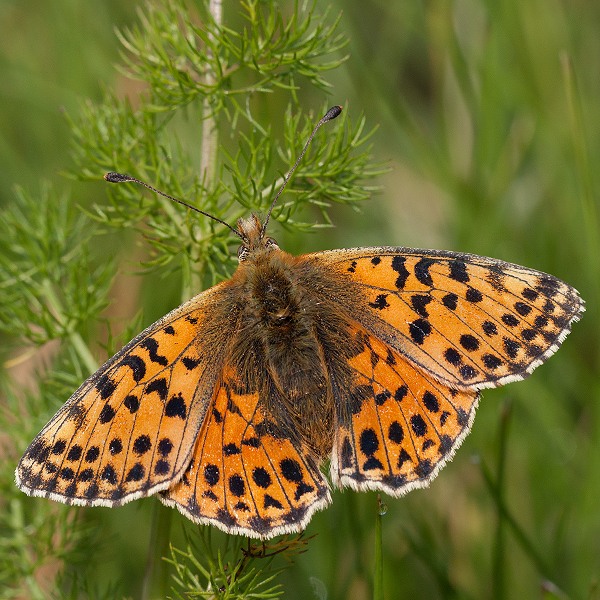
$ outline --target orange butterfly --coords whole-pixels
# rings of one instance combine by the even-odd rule
[[[16,469],[16,484],[27,494],[85,506],[115,506],[159,492],[163,504],[176,507],[194,522],[212,524],[227,532],[263,538],[304,529],[315,511],[331,502],[330,486],[318,467],[329,458],[332,484],[357,490],[380,490],[397,497],[430,483],[470,430],[481,390],[525,378],[558,348],[585,307],[574,288],[548,274],[489,258],[451,252],[382,247],[333,250],[293,257],[280,249],[256,216],[238,220],[239,266],[232,277],[195,297],[140,333],[82,385],[29,446]],[[333,107],[315,128],[339,115],[341,108]],[[125,175],[107,174],[108,181],[134,181]]]

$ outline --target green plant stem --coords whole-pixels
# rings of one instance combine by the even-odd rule
[[[26,563],[29,560],[26,554],[29,548],[29,545],[26,538],[25,525],[22,502],[18,500],[12,500],[10,504],[10,523],[16,532],[15,547],[19,549],[21,554],[20,560]],[[45,595],[32,573],[25,576],[25,584],[26,588],[31,595],[31,599],[44,598]]]
[[[381,499],[379,493],[377,496],[375,528],[375,560],[374,583],[374,592],[373,594],[374,600],[383,600],[383,561],[382,538],[382,517],[383,515]]]
[[[149,545],[141,600],[161,600],[166,598],[168,587],[168,563],[162,558],[168,555],[169,551],[170,534],[173,510],[164,506],[158,499],[154,498],[153,504]]]
[[[68,338],[84,363],[89,373],[93,373],[98,370],[98,363],[94,357],[86,343],[78,332],[72,332]]]
[[[211,102],[211,97],[208,93],[204,97],[202,105],[202,136],[200,170],[199,170],[204,189],[213,190],[215,185],[219,135],[218,125]],[[201,269],[193,268],[189,270],[189,284],[184,284],[182,292],[182,300],[185,301],[201,290]],[[220,27],[222,20],[222,0],[209,0],[209,11],[215,24]],[[208,60],[203,83],[209,88],[216,83],[216,75]],[[191,260],[195,263],[199,263],[201,250],[198,246],[192,249],[192,256]],[[212,44],[216,42],[214,35],[210,31],[208,36]],[[212,51],[209,47],[207,51],[210,58]]]
[[[501,600],[504,596],[504,559],[505,555],[504,532],[504,520],[501,512],[498,508],[496,535],[496,540],[494,545],[493,554],[492,589],[493,589],[492,598],[495,600]],[[505,477],[506,453],[509,429],[512,413],[512,404],[508,400],[503,407],[500,420],[498,459],[496,479],[499,498],[504,502],[503,493]]]
[[[206,95],[203,100],[202,115],[203,120],[201,154],[200,174],[207,189],[211,189],[216,177],[216,167],[218,144],[218,131],[216,118],[213,113],[211,105],[211,99],[210,95]],[[209,5],[209,11],[215,24],[220,27],[222,20],[222,0],[210,0]],[[209,87],[214,86],[216,79],[216,74],[208,61],[205,74],[205,84]],[[216,42],[213,33],[209,32],[208,36],[212,44]],[[212,55],[212,51],[209,47],[208,52],[210,58]]]
[[[82,337],[78,332],[73,331],[69,333],[69,339],[84,363],[89,373],[93,373],[97,370],[99,365]],[[64,328],[67,319],[50,281],[46,279],[42,285],[44,296],[52,310],[56,321]]]
[[[499,513],[509,526],[518,542],[533,562],[540,574],[550,580],[550,570],[543,559],[542,559],[525,533],[514,517],[510,512],[503,499],[497,484],[494,480],[491,472],[483,460],[480,465],[484,480],[488,488],[497,507]]]

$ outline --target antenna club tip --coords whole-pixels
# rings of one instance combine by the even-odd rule
[[[338,105],[331,107],[327,112],[323,118],[323,122],[326,122],[334,119],[338,117],[342,112],[342,107]]]
[[[115,183],[131,181],[133,179],[123,174],[122,174],[114,172],[109,172],[104,175],[104,178],[106,181]]]

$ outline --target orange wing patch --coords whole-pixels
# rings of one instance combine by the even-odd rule
[[[278,426],[261,411],[258,393],[236,393],[235,374],[231,373],[218,388],[214,403],[199,434],[190,466],[178,484],[162,493],[162,501],[169,506],[175,506],[186,516],[195,522],[212,524],[227,532],[266,538],[289,532],[302,531],[315,511],[324,508],[331,500],[327,483],[312,459],[290,440],[278,437]]]
[[[402,248],[373,248],[335,251],[318,253],[313,256],[330,264],[364,291],[367,301],[364,307],[357,307],[352,316],[366,328],[430,374],[451,386],[463,389],[479,389],[498,386],[527,377],[531,372],[557,350],[584,308],[576,290],[550,275],[493,259],[458,253],[414,250]]]
[[[400,496],[415,488],[427,486],[453,454],[470,430],[479,398],[479,392],[452,389],[415,367],[403,357],[372,336],[363,333],[364,351],[349,361],[354,374],[354,388],[351,394],[351,416],[337,428],[331,464],[332,480],[341,487],[348,486],[358,490],[381,490],[393,496]]]
[[[205,305],[219,289],[214,289],[187,302],[136,337],[81,386],[32,442],[17,466],[17,485],[31,495],[42,496],[72,504],[114,506],[164,489],[180,478],[189,461],[196,437],[212,394],[216,375],[213,355],[199,355],[197,336],[206,314]]]

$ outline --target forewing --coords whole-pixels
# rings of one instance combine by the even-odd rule
[[[16,482],[20,489],[30,495],[48,497],[62,502],[84,505],[116,506],[163,489],[179,479],[188,465],[196,438],[212,396],[217,373],[218,355],[210,342],[214,328],[214,305],[220,301],[222,288],[218,285],[194,298],[149,327],[123,348],[80,387],[36,437],[19,462],[16,472]],[[222,339],[227,340],[227,323],[221,330]]]
[[[452,389],[413,364],[357,325],[354,332],[363,350],[349,360],[352,384],[350,390],[339,390],[336,430],[331,463],[332,481],[341,487],[348,486],[358,490],[380,490],[394,496],[400,496],[415,488],[427,486],[453,454],[470,430],[479,396],[477,391]]]
[[[583,302],[575,289],[551,275],[494,259],[450,252],[417,250],[405,248],[359,248],[318,253],[304,257],[329,268],[330,272],[346,279],[362,291],[364,302],[344,308],[365,328],[413,363],[449,386],[464,389],[493,387],[524,378],[556,351],[584,309]]]
[[[306,449],[299,443],[278,434],[278,425],[263,412],[259,393],[244,391],[235,372],[229,369],[224,375],[195,446],[192,462],[180,482],[162,493],[164,504],[176,507],[186,516],[195,522],[214,525],[229,533],[265,538],[284,533],[302,531],[315,511],[324,508],[330,501],[328,485]]]

